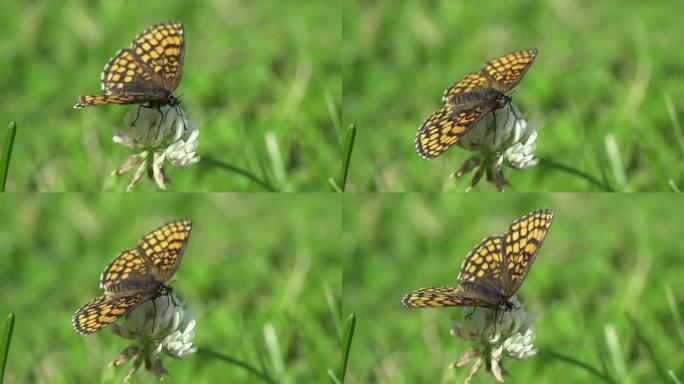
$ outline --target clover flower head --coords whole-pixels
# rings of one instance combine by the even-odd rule
[[[198,162],[201,158],[195,153],[198,145],[199,130],[195,121],[188,120],[185,113],[180,105],[172,107],[167,105],[159,109],[137,106],[133,106],[123,119],[128,129],[125,133],[116,129],[114,134],[113,141],[139,152],[132,155],[117,169],[111,175],[119,175],[127,172],[137,167],[126,190],[130,192],[146,172],[163,191],[170,180],[165,171],[164,166],[166,162],[181,168],[188,167]]]
[[[493,182],[500,192],[508,183],[503,174],[503,167],[507,166],[516,170],[525,170],[537,164],[539,160],[534,157],[537,135],[536,126],[527,122],[522,116],[521,112],[512,102],[506,107],[495,109],[493,113],[488,113],[467,133],[456,143],[466,150],[479,152],[468,159],[451,177],[460,177],[473,170],[477,169],[466,191],[471,191],[485,173],[489,182]]]
[[[144,302],[132,310],[123,318],[111,326],[114,333],[126,339],[135,340],[134,344],[127,347],[109,366],[118,366],[128,362],[134,357],[133,364],[123,382],[128,382],[144,362],[146,369],[155,374],[160,380],[167,372],[162,363],[161,359],[162,353],[177,358],[184,357],[197,351],[192,343],[195,333],[196,322],[192,311],[185,311],[173,292]]]
[[[516,298],[510,300],[514,307],[511,311],[495,311],[489,308],[469,307],[463,309],[464,319],[461,323],[455,321],[451,330],[451,334],[470,342],[471,346],[450,366],[451,368],[462,367],[472,361],[474,362],[465,381],[467,384],[479,372],[483,365],[490,371],[497,381],[503,382],[505,372],[502,359],[504,355],[521,360],[535,355],[537,351],[533,345],[535,334],[536,313],[532,311],[525,311],[521,304]]]

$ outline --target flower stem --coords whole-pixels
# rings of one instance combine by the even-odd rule
[[[567,165],[561,164],[549,159],[545,158],[538,157],[541,162],[538,164],[545,166],[549,168],[554,168],[580,177],[586,180],[607,192],[615,192],[615,190],[606,183],[603,182],[585,172],[579,170]]]
[[[203,162],[199,163],[207,163],[214,166],[233,172],[247,178],[252,181],[258,184],[270,192],[277,192],[276,188],[266,181],[261,179],[248,171],[242,169],[237,167],[214,159],[210,157],[202,156]]]
[[[197,353],[207,356],[219,359],[238,366],[254,374],[260,378],[265,382],[273,384],[276,384],[277,382],[265,373],[261,372],[256,368],[244,362],[229,356],[221,354],[205,348],[198,348]]]
[[[553,351],[543,351],[539,350],[539,355],[548,359],[553,359],[561,361],[581,368],[593,374],[604,381],[613,384],[617,384],[617,381],[616,381],[606,373],[602,372],[598,369],[576,359],[572,357],[557,353]]]
[[[4,192],[5,190],[6,183],[9,166],[10,159],[15,138],[16,134],[16,122],[11,121],[6,132],[4,140],[3,147],[0,159],[0,192]],[[1,374],[0,378],[2,378]]]

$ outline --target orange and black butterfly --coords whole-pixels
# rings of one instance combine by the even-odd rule
[[[453,145],[462,137],[489,112],[509,105],[511,97],[507,95],[522,79],[537,55],[536,48],[511,53],[488,61],[481,71],[469,74],[446,90],[442,100],[447,106],[436,111],[422,124],[417,133],[415,144],[417,152],[424,158],[431,159],[440,155]]]
[[[82,108],[88,106],[111,104],[141,104],[146,103],[146,107],[157,108],[167,105],[173,108],[179,104],[179,99],[172,95],[180,83],[182,75],[185,43],[182,22],[172,21],[154,25],[137,36],[129,48],[122,49],[107,63],[101,76],[101,84],[104,95],[85,95],[80,97],[74,108]]]
[[[73,315],[72,324],[76,331],[83,334],[89,334],[97,331],[112,323],[143,302],[171,294],[172,288],[166,285],[178,268],[190,235],[192,224],[191,220],[185,219],[170,222],[150,232],[143,237],[135,248],[120,253],[104,270],[100,279],[100,288],[104,291],[103,295],[92,300],[83,306]]]
[[[435,307],[468,306],[491,308],[497,310],[512,310],[513,304],[509,300],[517,291],[524,281],[537,255],[552,222],[554,215],[551,210],[537,210],[520,218],[511,224],[503,235],[487,237],[469,253],[462,265],[458,280],[458,286],[437,287],[423,288],[405,295],[402,301],[406,307]]]

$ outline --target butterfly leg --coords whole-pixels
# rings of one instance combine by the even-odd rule
[[[471,319],[470,318],[474,313],[476,309],[476,307],[472,307],[472,311],[463,318],[467,319]]]
[[[138,119],[140,115],[140,111],[143,106],[141,103],[138,108],[138,110],[136,116],[131,125],[131,126],[135,126]]]
[[[183,124],[183,130],[184,132],[188,129],[187,128],[184,116],[182,112],[182,110],[178,104],[175,106],[177,114],[181,117]]]
[[[156,321],[156,297],[152,299],[153,309],[153,324],[151,332],[153,335],[155,331]]]

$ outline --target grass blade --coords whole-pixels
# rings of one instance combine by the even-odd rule
[[[342,365],[340,369],[340,382],[344,383],[348,361],[356,323],[356,319],[354,314],[351,314],[346,322],[342,341],[343,349],[343,356]]]
[[[598,369],[576,359],[572,357],[561,354],[551,351],[540,351],[540,356],[549,359],[553,359],[567,363],[583,369],[591,373],[602,380],[607,383],[616,384],[617,382],[606,373],[602,372]]]
[[[14,313],[9,313],[5,320],[2,330],[2,336],[0,340],[0,384],[4,381],[4,374],[6,366],[9,350],[12,335],[15,321],[15,317]]]
[[[593,184],[600,188],[606,192],[615,192],[609,185],[601,181],[585,172],[576,169],[570,166],[565,165],[554,161],[547,158],[543,158],[539,157],[540,163],[538,164],[550,168],[554,168],[574,175],[583,178]]]
[[[223,169],[237,174],[246,178],[259,185],[265,189],[270,192],[277,192],[276,188],[266,181],[261,179],[257,176],[247,171],[237,167],[214,159],[209,157],[202,157],[202,162],[199,164],[206,164],[218,167]]]
[[[652,343],[644,336],[640,329],[639,325],[636,321],[631,315],[627,315],[628,320],[631,324],[634,331],[637,342],[639,342],[644,346],[651,361],[655,369],[661,378],[662,382],[666,382],[669,380],[668,376],[667,371],[664,366],[660,363],[661,359],[657,356],[654,348]]]
[[[356,131],[356,124],[351,124],[347,130],[344,143],[343,150],[343,157],[342,172],[339,185],[339,189],[343,192],[345,191],[351,157],[353,149],[355,143]]]
[[[246,370],[255,375],[261,379],[265,382],[272,384],[276,384],[277,382],[266,374],[262,372],[250,365],[244,362],[229,356],[218,353],[208,349],[202,348],[198,348],[197,352],[202,355],[219,359],[239,367]]]
[[[5,190],[6,183],[9,166],[10,159],[15,138],[16,134],[16,122],[12,121],[9,125],[4,137],[2,153],[0,157],[0,192],[4,192]]]

